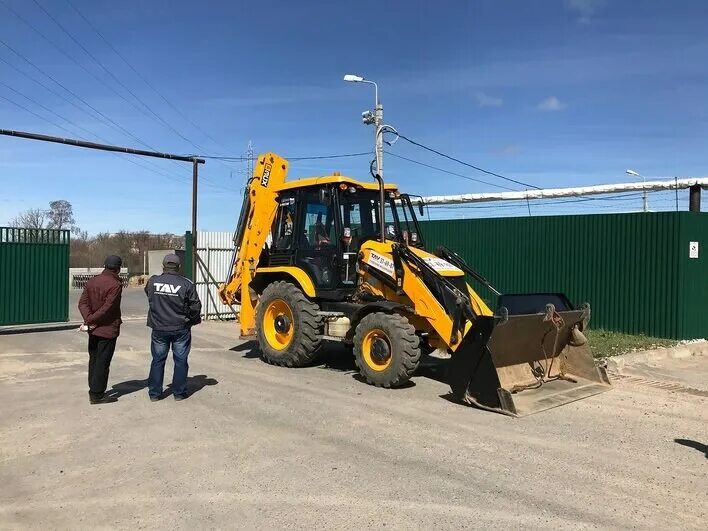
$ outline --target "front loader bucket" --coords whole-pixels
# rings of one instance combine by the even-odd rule
[[[508,315],[506,308],[500,308],[495,317],[479,317],[453,355],[448,377],[454,396],[462,402],[513,416],[524,416],[594,395],[609,389],[610,383],[604,368],[596,367],[586,340],[580,331],[589,316],[589,307],[579,310],[566,309],[558,311],[553,304],[548,304],[544,312]],[[538,295],[513,297],[521,298],[538,297]],[[558,300],[554,300],[561,308],[565,305]]]

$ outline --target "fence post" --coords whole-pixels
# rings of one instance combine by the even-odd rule
[[[689,211],[694,212],[700,212],[701,208],[701,185],[695,185],[690,187],[689,192]]]
[[[206,288],[206,302],[205,317],[208,321],[209,317],[209,303],[211,286],[208,280],[205,275],[204,279]],[[206,269],[210,271],[210,250],[208,246],[205,248],[206,256]]]
[[[184,275],[195,283],[195,279],[193,273],[193,256],[191,251],[192,249],[192,234],[189,230],[185,234],[185,249],[183,271],[182,271]]]

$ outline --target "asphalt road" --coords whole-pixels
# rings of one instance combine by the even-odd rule
[[[149,363],[148,330],[141,321],[128,321],[119,342],[110,381],[119,398],[113,405],[89,406],[86,394],[85,335],[68,331],[0,336],[0,395],[4,401],[0,427],[0,528],[135,528],[166,529],[221,528],[395,529],[524,528],[578,529],[583,528],[706,529],[708,481],[708,413],[706,397],[619,380],[612,391],[519,420],[454,404],[444,398],[447,385],[421,374],[410,387],[394,391],[373,388],[356,380],[351,360],[331,353],[322,365],[303,369],[276,368],[261,362],[249,344],[239,344],[233,324],[206,324],[197,328],[190,363],[192,397],[184,401],[149,402],[143,385]],[[708,375],[705,357],[695,368]]]

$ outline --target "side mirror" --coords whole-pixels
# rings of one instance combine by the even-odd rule
[[[423,217],[424,215],[424,203],[421,199],[418,204],[420,216]]]
[[[329,206],[331,203],[331,196],[330,191],[325,188],[321,188],[319,191],[319,202],[324,205]]]

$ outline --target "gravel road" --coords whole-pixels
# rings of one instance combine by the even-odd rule
[[[338,349],[330,349],[322,365],[303,369],[274,368],[259,360],[250,343],[239,343],[234,324],[210,323],[197,327],[190,363],[191,398],[149,403],[144,385],[149,363],[148,329],[138,320],[126,322],[112,366],[111,380],[118,402],[90,407],[86,396],[85,336],[72,330],[0,336],[0,392],[4,406],[0,421],[0,528],[141,528],[160,529],[227,528],[385,528],[604,528],[705,529],[708,485],[708,398],[674,389],[668,390],[619,379],[610,392],[521,419],[515,419],[454,404],[444,398],[449,389],[425,370],[408,388],[391,391],[370,387],[357,380],[352,362]],[[706,357],[690,369],[708,371]]]

